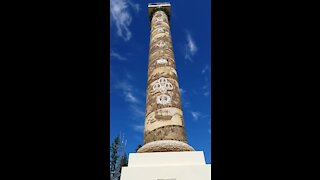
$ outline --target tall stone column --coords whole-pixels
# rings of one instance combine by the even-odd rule
[[[184,121],[180,98],[180,93],[172,45],[169,20],[170,16],[170,4],[166,3],[153,3],[148,6],[151,27],[150,34],[149,61],[148,70],[147,91],[146,108],[144,134],[144,145],[138,151],[139,153],[148,152],[158,152],[181,151],[195,151],[192,147],[187,144],[186,131],[185,133]]]

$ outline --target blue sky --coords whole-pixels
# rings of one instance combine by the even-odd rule
[[[188,143],[198,151],[204,151],[206,162],[211,164],[211,72],[211,4],[210,0],[205,0],[197,2],[189,0],[179,1],[158,1],[110,0],[110,134],[110,143],[119,132],[122,132],[127,140],[126,153],[133,153],[139,144],[143,144],[143,131],[146,95],[146,91],[148,56],[150,32],[150,27],[148,13],[147,9],[148,3],[157,2],[171,2],[171,15],[170,22],[174,53],[177,69],[178,79],[181,92],[182,110],[183,110]]]

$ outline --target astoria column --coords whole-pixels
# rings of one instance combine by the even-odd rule
[[[191,146],[187,144],[187,141],[183,115],[180,98],[180,93],[176,69],[172,44],[170,29],[170,3],[150,3],[148,7],[151,28],[150,33],[149,61],[148,68],[147,93],[144,132],[144,144],[138,151],[138,153],[151,152],[189,151],[195,151]]]

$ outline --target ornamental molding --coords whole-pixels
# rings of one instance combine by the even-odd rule
[[[167,78],[162,77],[155,81],[155,82],[152,88],[153,90],[154,91],[162,93],[160,95],[156,97],[156,100],[157,104],[161,104],[164,105],[170,103],[171,103],[171,98],[170,96],[165,94],[169,90],[173,90],[173,85],[169,82]]]
[[[157,103],[158,104],[162,104],[163,105],[167,104],[171,102],[171,97],[165,94],[162,94],[156,97],[158,98],[156,99]]]
[[[167,43],[161,40],[156,44],[159,48],[162,48],[166,46],[167,44]]]
[[[166,59],[162,58],[158,59],[156,62],[158,63],[156,64],[161,64],[161,65],[169,63],[168,62]]]
[[[163,93],[167,93],[168,90],[173,90],[173,86],[167,79],[167,78],[162,77],[157,80],[155,82],[152,88],[153,88],[154,91],[160,91],[160,93],[165,94]]]

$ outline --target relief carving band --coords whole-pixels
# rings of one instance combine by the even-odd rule
[[[166,41],[166,44],[169,45],[171,44],[170,35],[169,33],[162,33],[155,35],[151,40],[150,45],[151,43],[150,48],[151,49],[152,49],[156,46],[153,46],[160,41]]]
[[[150,53],[149,57],[149,61],[152,61],[162,56],[168,56],[173,58],[173,51],[169,48],[167,49],[158,49],[155,51],[151,53]]]
[[[164,28],[158,28],[157,31],[159,33],[164,33],[164,31],[165,33]]]
[[[157,46],[161,48],[166,47],[167,47],[167,43],[162,41],[161,39],[157,44]]]
[[[162,77],[160,78],[154,82],[152,87],[153,92],[159,92],[159,90],[161,94],[160,95],[156,97],[156,100],[157,104],[161,104],[163,105],[171,103],[171,97],[163,93],[167,93],[167,90],[173,90],[173,86],[166,78]]]
[[[154,61],[149,63],[148,75],[149,77],[151,73],[152,74],[155,69],[163,67],[164,68],[168,68],[168,71],[172,71],[167,73],[169,74],[163,75],[166,77],[171,78],[169,77],[174,78],[174,76],[178,76],[177,75],[175,68],[175,63],[172,59],[168,58],[160,58]]]
[[[169,46],[166,41],[169,41],[163,38],[162,38],[158,41],[157,42],[159,43],[155,43],[150,49],[149,52],[150,54],[154,54],[156,52],[161,52],[157,54],[159,55],[160,53],[163,54],[164,54],[165,51],[163,50],[171,50],[172,52],[172,47]]]
[[[162,11],[157,11],[156,13],[155,11],[154,17],[155,19],[160,18],[165,18],[167,21],[167,15]]]
[[[183,115],[181,110],[177,108],[173,108],[171,107],[169,108],[165,108],[159,109],[154,112],[149,114],[146,118],[145,125],[145,130],[150,131],[151,131],[157,128],[165,126],[170,125],[184,126],[183,121]]]
[[[153,70],[158,67],[170,66],[171,67],[175,69],[176,65],[175,67],[175,61],[171,58],[166,57],[168,56],[159,56],[159,57],[151,61],[149,61],[149,66],[148,70]]]
[[[153,91],[160,91],[162,93],[166,93],[168,89],[169,90],[173,90],[173,86],[167,79],[167,78],[162,77],[160,78],[153,83],[154,84],[153,87]]]
[[[158,28],[166,27],[164,28],[169,29],[170,28],[168,22],[164,21],[160,21],[162,22],[158,21],[156,22],[152,22],[151,30],[153,31],[154,30]]]
[[[148,70],[145,119],[144,136],[144,141],[145,145],[140,148],[137,152],[161,152],[161,140],[168,140],[178,142],[179,146],[172,147],[165,144],[163,144],[165,151],[191,151],[195,150],[190,146],[188,145],[184,126],[184,119],[181,104],[179,87],[173,50],[170,29],[170,9],[153,7],[156,5],[152,3],[152,8],[149,9],[150,21],[150,36]],[[157,142],[157,146],[156,151],[150,143]]]
[[[160,26],[156,28],[155,28],[150,31],[151,32],[151,36],[150,39],[154,38],[154,36],[159,35],[163,33],[168,33],[170,36],[171,37],[169,29],[164,26]]]
[[[169,66],[161,66],[156,68],[151,72],[149,74],[148,83],[152,82],[161,77],[164,77],[173,79],[177,79],[177,73],[175,69],[173,67]]]
[[[153,23],[151,31],[154,31],[159,28],[163,28],[168,29],[170,28],[168,24],[169,23],[163,22],[156,22],[158,23]]]
[[[171,97],[167,95],[163,94],[162,94],[158,96],[157,95],[157,100],[156,98],[157,104],[163,104],[161,105],[169,104],[171,101]]]
[[[156,42],[163,41],[170,42],[166,45],[170,45],[166,47],[173,48],[171,47],[170,46],[171,43],[170,36],[168,33],[162,33],[158,35],[153,37],[151,40],[151,48],[149,49],[153,49],[155,48],[154,43]],[[151,53],[151,50],[150,51]]]
[[[167,99],[162,96],[159,95],[163,94],[159,91],[154,91],[152,90],[153,84],[149,84],[148,87],[147,93],[146,108],[146,116],[155,111],[162,108],[173,107],[181,109],[181,105],[179,89],[176,85],[177,84],[173,84],[174,87],[173,90],[167,91],[168,92],[163,95],[167,95]],[[172,82],[177,82],[174,80],[172,80]],[[160,98],[161,96],[161,100]]]
[[[160,58],[162,58],[173,61],[174,63],[174,57],[172,56],[171,55],[172,50],[168,49],[164,50],[160,49],[152,53],[150,53],[149,60],[149,64],[152,63]]]
[[[161,58],[157,60],[157,64],[167,64],[168,62],[166,59],[162,58]]]
[[[162,17],[158,18],[157,17],[155,23],[159,22],[163,22],[164,21]]]

